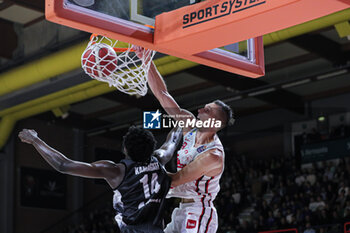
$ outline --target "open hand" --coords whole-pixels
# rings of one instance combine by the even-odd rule
[[[145,49],[143,47],[135,45],[132,45],[132,48],[137,56],[138,57],[141,59],[143,58]]]
[[[152,55],[153,51],[149,49],[146,49],[143,47],[135,45],[132,45],[132,48],[137,56],[139,58],[145,62],[146,63],[147,63],[152,59]]]
[[[29,129],[24,129],[19,133],[18,137],[22,140],[20,141],[30,144],[32,144],[37,137],[38,139],[37,132],[35,130]]]

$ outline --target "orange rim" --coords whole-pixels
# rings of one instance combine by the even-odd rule
[[[128,48],[117,48],[113,47],[114,51],[117,53],[125,52],[126,51],[135,52],[135,50]],[[100,36],[97,34],[91,34],[90,39],[90,41],[92,41],[94,37]],[[93,44],[97,43],[93,41]]]
[[[154,29],[155,29],[155,27],[151,25],[145,24],[147,25],[143,25],[148,27]]]

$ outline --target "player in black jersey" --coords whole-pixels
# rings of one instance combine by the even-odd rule
[[[62,173],[77,176],[89,178],[98,178],[105,179],[109,185],[114,191],[113,205],[117,212],[116,220],[122,233],[163,232],[163,216],[162,214],[165,197],[170,187],[171,181],[162,165],[166,163],[171,157],[175,150],[182,134],[180,129],[174,129],[169,133],[166,141],[161,148],[155,151],[156,142],[152,133],[141,128],[132,126],[123,138],[123,148],[126,158],[117,164],[111,161],[97,161],[93,163],[88,163],[71,160],[56,150],[49,146],[42,140],[37,135],[36,131],[32,130],[24,129],[19,133],[19,138],[24,142],[33,145],[40,154],[53,168]]]

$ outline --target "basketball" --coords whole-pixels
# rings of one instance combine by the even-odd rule
[[[103,43],[97,43],[91,45],[86,49],[82,55],[82,65],[86,73],[90,75],[90,77],[95,78],[107,77],[114,73],[117,67],[117,55],[112,47]]]

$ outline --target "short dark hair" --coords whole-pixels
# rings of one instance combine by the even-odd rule
[[[141,127],[131,126],[128,130],[128,131],[123,138],[123,146],[126,150],[128,156],[133,160],[137,162],[148,162],[151,160],[149,160],[155,149],[156,145],[156,141],[153,134],[149,131],[142,128]]]
[[[221,107],[221,111],[224,112],[225,118],[226,116],[226,121],[224,123],[225,127],[227,125],[233,125],[235,118],[234,120],[233,112],[230,106],[224,103],[223,101],[219,100],[215,100],[214,103]]]

